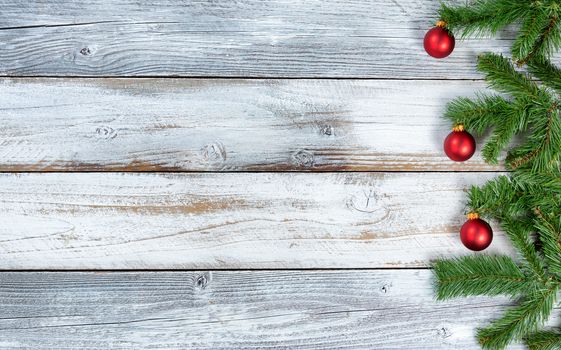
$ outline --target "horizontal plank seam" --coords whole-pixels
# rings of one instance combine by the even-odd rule
[[[338,80],[377,81],[455,81],[478,82],[484,81],[484,79],[460,78],[412,78],[402,77],[398,78],[384,77],[359,77],[347,76],[343,77],[307,76],[224,76],[186,75],[8,75],[0,74],[0,78],[25,79],[33,78],[54,79],[184,79],[229,80],[317,80]]]
[[[440,173],[444,174],[453,173],[494,173],[499,174],[511,172],[507,170],[468,170],[464,171],[452,170],[428,170],[424,171],[420,170],[312,170],[281,170],[277,171],[273,170],[264,170],[216,171],[218,170],[206,171],[175,170],[165,171],[154,170],[140,171],[112,170],[108,170],[83,171],[77,170],[70,170],[66,171],[62,170],[47,171],[43,170],[35,171],[0,171],[0,175],[5,174],[57,174],[88,174],[92,173],[107,174],[116,174],[120,173],[127,174],[245,174],[280,174],[284,173],[303,174],[309,173],[326,174],[334,173],[341,174],[364,173],[403,173],[412,174],[433,173],[437,174]],[[24,169],[26,166],[22,166]]]
[[[214,272],[249,272],[270,271],[274,272],[291,271],[301,271],[308,272],[315,271],[319,272],[326,271],[388,271],[411,270],[432,270],[432,267],[376,267],[372,268],[366,267],[321,268],[284,268],[279,268],[210,268],[206,269],[202,268],[194,269],[196,268],[186,269],[181,268],[175,269],[171,268],[157,269],[152,268],[150,269],[0,269],[0,273],[101,273],[141,273],[145,272],[150,273],[163,273],[168,272],[172,273],[189,272]]]

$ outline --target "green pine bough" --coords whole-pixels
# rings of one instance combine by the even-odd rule
[[[465,6],[442,6],[439,12],[440,19],[446,23],[446,29],[460,37],[477,36],[493,34],[510,24],[519,24],[519,32],[512,46],[512,59],[490,53],[479,55],[477,66],[491,88],[496,89],[496,94],[480,94],[474,99],[459,98],[448,104],[445,116],[454,126],[463,125],[468,132],[487,138],[482,154],[486,162],[496,165],[503,152],[507,151],[505,165],[510,172],[508,176],[501,176],[480,187],[471,187],[468,196],[468,210],[498,223],[509,238],[518,254],[517,258],[481,254],[454,259],[435,261],[436,293],[439,300],[478,295],[494,296],[505,295],[516,301],[502,316],[478,331],[477,338],[483,349],[505,349],[512,341],[523,341],[530,350],[561,349],[561,330],[543,329],[558,301],[561,283],[561,71],[548,60],[561,46],[561,0],[477,0]]]
[[[452,33],[459,34],[461,38],[476,35],[494,34],[506,26],[513,23],[520,23],[520,30],[512,46],[512,55],[518,65],[522,65],[532,60],[548,57],[558,49],[561,44],[561,29],[559,25],[559,15],[561,11],[561,3],[557,0],[477,0],[467,5],[454,7],[443,4],[439,12],[441,20],[447,23],[447,27]]]

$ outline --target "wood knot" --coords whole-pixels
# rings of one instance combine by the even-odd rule
[[[81,55],[86,56],[88,56],[92,54],[92,50],[88,47],[85,47],[83,48],[79,51]]]
[[[297,166],[304,167],[312,167],[314,164],[314,157],[313,153],[310,152],[305,150],[300,150],[292,154],[291,158],[291,162]]]
[[[147,26],[150,31],[155,31],[157,32],[162,31],[163,27],[164,29],[164,24],[162,23],[152,23],[154,24],[150,24]]]
[[[117,132],[112,128],[108,126],[100,126],[96,128],[96,136],[100,139],[106,139],[104,140],[116,138],[115,137],[117,136]]]
[[[450,337],[452,334],[450,330],[444,327],[441,328],[437,330],[437,334],[439,337],[444,339]]]
[[[390,283],[384,283],[380,288],[380,292],[385,293],[383,294],[387,294],[392,286],[392,284]]]
[[[197,276],[195,280],[195,284],[198,289],[204,290],[207,286],[208,285],[210,276],[206,273],[204,273],[202,274]]]
[[[373,189],[368,189],[370,190],[365,190],[360,193],[351,196],[351,197],[347,202],[347,207],[354,210],[365,213],[373,213],[380,209],[378,203],[377,205],[378,200],[378,196]]]
[[[334,133],[334,128],[330,125],[323,125],[320,129],[320,134],[328,136],[332,136]]]
[[[227,155],[225,146],[221,142],[217,141],[206,145],[201,149],[201,155],[203,159],[207,162],[223,162],[227,159]]]

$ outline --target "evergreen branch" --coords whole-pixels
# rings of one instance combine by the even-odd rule
[[[500,116],[505,109],[509,108],[509,102],[500,96],[494,95],[488,96],[484,95],[480,95],[474,100],[462,97],[456,99],[448,103],[444,117],[452,121],[454,125],[461,124],[467,129],[477,135],[481,135],[485,130],[497,122]]]
[[[561,349],[561,334],[556,332],[550,331],[543,331],[531,334],[524,339],[526,344],[530,350],[556,350]]]
[[[526,171],[518,171],[520,172],[513,173],[511,177],[512,181],[515,185],[521,191],[532,194],[536,194],[541,199],[545,199],[539,194],[544,193],[548,193],[552,195],[552,198],[561,196],[561,171],[553,172],[534,173]],[[537,206],[539,204],[533,204],[533,206]],[[536,191],[541,192],[537,194]]]
[[[520,66],[525,64],[535,58],[543,59],[543,57],[547,57],[555,50],[559,48],[560,36],[558,25],[558,16],[555,15],[547,19],[547,23],[541,31],[540,35],[535,40],[534,44],[531,49],[524,53],[526,54],[518,56],[514,55],[514,58],[517,59],[517,64]],[[523,52],[519,52],[520,55]]]
[[[523,217],[528,215],[529,211],[522,201],[520,200],[517,188],[509,177],[505,176],[500,176],[495,179],[490,181],[480,187],[475,186],[471,187],[468,193],[468,207],[473,211],[485,216],[490,216],[500,221],[504,217]]]
[[[561,210],[561,172],[553,172],[535,173],[527,171],[518,171],[511,176],[513,184],[516,188],[516,192],[519,192],[519,202],[524,203],[525,208],[531,209],[533,214],[538,215],[537,208],[541,214],[556,217]]]
[[[460,296],[483,295],[487,295],[492,296],[501,294],[515,296],[523,293],[533,288],[532,282],[528,279],[510,257],[506,256],[497,256],[478,255],[474,256],[468,256],[451,260],[442,260],[438,261],[434,264],[434,268],[436,276],[436,285],[437,299],[442,300]]]
[[[498,164],[498,157],[500,153],[510,142],[513,137],[522,130],[526,128],[527,122],[527,116],[526,109],[520,108],[513,108],[514,106],[510,104],[509,108],[505,108],[500,114],[500,118],[502,122],[496,124],[493,133],[486,143],[482,150],[483,159],[488,163],[493,164]]]
[[[505,315],[501,318],[492,322],[489,327],[478,330],[478,340],[484,349],[504,349],[512,340],[519,340],[530,334],[535,332],[549,316],[552,310],[558,288],[556,284],[549,284],[547,288],[531,295],[516,306],[507,311]]]
[[[544,32],[544,28],[549,28],[550,22],[550,18],[545,11],[533,11],[532,15],[528,16],[521,27],[518,35],[512,46],[512,54],[514,59],[516,59],[518,64],[522,64],[522,61],[527,61],[536,52],[537,46],[542,46],[538,44],[543,41]]]
[[[539,79],[542,83],[551,88],[557,91],[558,94],[561,94],[561,70],[560,70],[549,62],[547,61],[543,61],[533,60],[528,63],[528,69],[531,74]]]
[[[561,163],[561,128],[560,107],[558,102],[548,89],[538,86],[528,75],[516,71],[510,61],[500,55],[488,53],[479,56],[478,69],[486,74],[486,79],[491,87],[514,96],[514,100],[510,101],[501,96],[493,95],[489,96],[479,95],[476,99],[458,98],[448,104],[445,116],[456,124],[463,124],[466,129],[477,135],[482,135],[488,128],[494,128],[493,132],[483,148],[482,155],[486,162],[493,164],[498,163],[498,157],[516,135],[524,133],[530,128],[530,133],[526,135],[525,142],[511,150],[506,159],[508,167],[513,170],[521,168],[528,168],[535,172],[556,169]],[[560,73],[552,67],[538,63],[533,63],[532,68],[540,71],[542,75],[552,72]],[[557,74],[560,79],[559,87],[561,85],[561,74]]]
[[[511,61],[503,56],[489,53],[478,56],[478,70],[483,73],[489,86],[510,96],[492,95],[478,95],[476,99],[458,98],[448,104],[445,116],[455,124],[462,124],[469,131],[480,136],[492,128],[492,132],[481,152],[487,163],[496,163],[499,155],[518,134],[524,138],[509,152],[505,163],[514,172],[507,176],[502,176],[479,187],[472,187],[469,192],[469,206],[471,210],[498,221],[522,259],[518,265],[509,257],[480,255],[436,262],[435,267],[437,299],[443,299],[472,295],[497,295],[522,296],[518,305],[508,310],[504,316],[478,332],[478,341],[485,349],[502,349],[512,341],[524,339],[531,350],[547,350],[561,348],[561,333],[537,330],[551,313],[561,281],[561,72],[546,59],[561,47],[561,2],[557,0],[477,0],[466,5],[454,7],[443,5],[439,11],[441,19],[447,23],[447,29],[459,36],[493,34],[508,24],[518,22],[522,24],[512,48],[512,54],[518,65],[528,64],[528,71],[542,82],[538,85],[528,74],[517,71]]]
[[[514,67],[509,60],[501,55],[490,53],[485,53],[478,56],[478,70],[485,74],[488,84],[497,91],[508,93],[518,98],[527,99],[529,98],[540,101],[545,98],[549,101],[549,96],[542,91],[535,82],[531,80],[529,76],[525,74],[516,71]]]
[[[548,267],[548,271],[561,277],[561,218],[558,213],[546,218],[538,206],[535,211],[537,217],[534,221],[534,225],[541,235],[539,235],[542,245],[542,249],[545,261]]]
[[[538,255],[536,250],[535,245],[530,236],[532,232],[533,227],[521,220],[516,221],[504,218],[502,222],[501,226],[511,241],[513,245],[524,260],[524,264],[535,279],[545,283],[547,278],[545,274],[545,267],[541,259]]]
[[[468,5],[452,7],[444,4],[440,8],[439,13],[440,19],[447,23],[447,27],[461,37],[466,37],[472,35],[481,36],[489,33],[494,34],[500,29],[507,25],[525,17],[531,13],[533,4],[529,1],[505,0],[478,0]]]
[[[533,217],[534,213],[528,205],[534,203],[550,202],[548,198],[555,197],[552,188],[541,188],[546,191],[525,192],[524,189],[535,189],[535,183],[531,185],[524,182],[523,177],[512,180],[504,175],[479,187],[472,187],[469,192],[469,198],[468,205],[471,210],[487,216],[491,216],[500,221],[502,227],[518,252],[524,260],[523,263],[530,274],[543,283],[547,278],[545,271],[545,265],[536,250],[531,234],[537,229]],[[561,186],[558,182],[556,186]],[[557,197],[561,197],[561,192]]]
[[[553,102],[551,106],[542,112],[545,118],[536,118],[533,127],[533,132],[527,138],[527,143],[512,150],[507,157],[507,163],[512,170],[515,170],[522,167],[529,167],[536,173],[545,171],[558,170],[561,159],[561,119],[559,114],[557,102]]]

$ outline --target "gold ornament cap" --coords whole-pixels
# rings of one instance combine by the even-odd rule
[[[452,130],[456,132],[460,132],[465,130],[465,129],[463,124],[458,124],[454,126],[453,126]]]
[[[472,220],[479,219],[480,217],[478,213],[474,212],[471,212],[467,214],[467,216],[468,220]]]
[[[446,28],[447,24],[445,21],[441,20],[440,20],[436,22],[436,26],[442,28]]]

